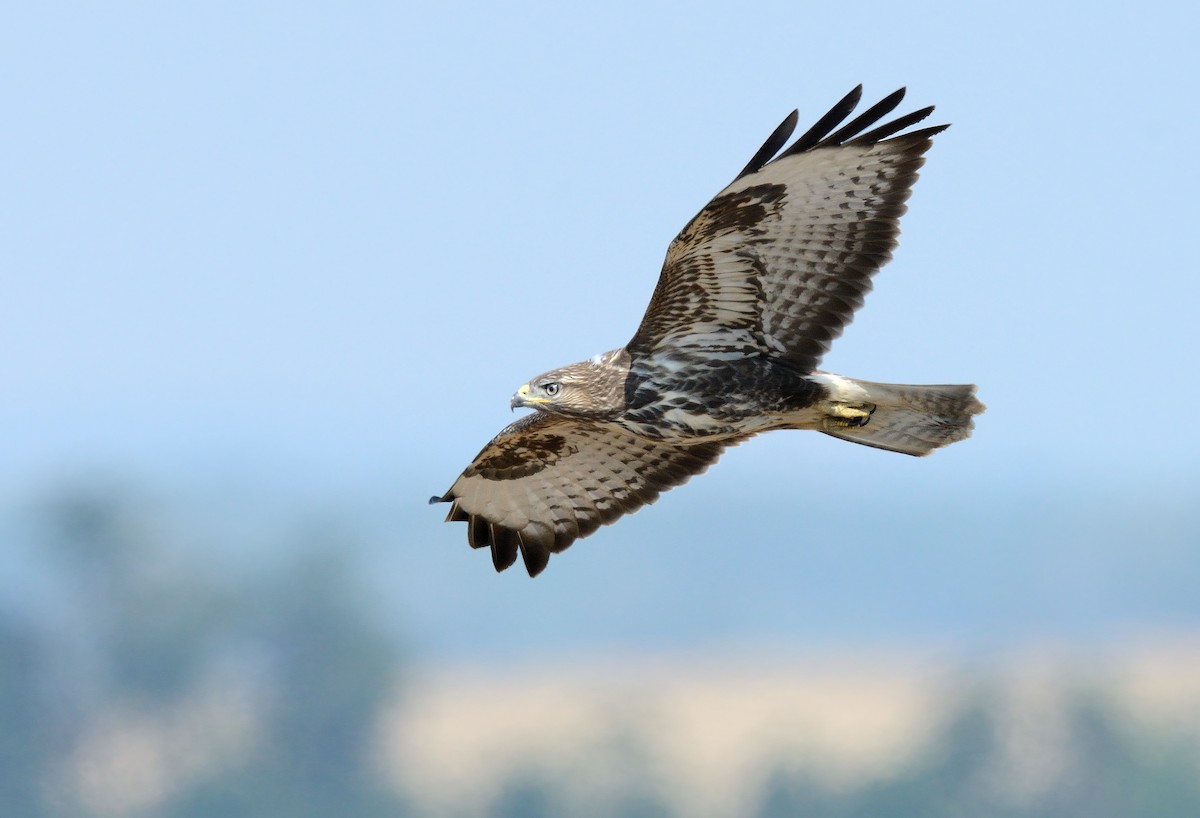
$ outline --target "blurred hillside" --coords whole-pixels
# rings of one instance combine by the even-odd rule
[[[834,816],[1191,816],[1200,812],[1200,638],[1116,643],[1103,650],[1040,650],[975,661],[945,650],[905,648],[829,650],[745,645],[690,653],[590,651],[522,662],[436,660],[408,650],[412,636],[380,616],[368,542],[350,525],[300,523],[277,532],[273,559],[239,563],[222,556],[263,547],[243,534],[212,542],[159,505],[109,491],[81,490],[57,494],[23,516],[12,550],[27,564],[19,588],[9,580],[0,612],[0,814],[27,816],[523,816],[787,816],[806,813]]]
[[[590,816],[929,816],[1190,816],[1200,809],[1200,641],[1113,651],[1104,656],[1028,655],[973,669],[916,650],[820,654],[784,662],[761,653],[534,667],[497,674],[485,668],[456,668],[419,679],[385,721],[381,770],[421,815]]]

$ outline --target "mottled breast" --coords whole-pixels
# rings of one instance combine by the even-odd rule
[[[765,357],[756,356],[727,360],[702,359],[693,361],[662,357],[634,363],[626,383],[627,408],[618,422],[631,432],[655,440],[676,441],[682,444],[746,436],[785,425],[780,418],[810,406],[822,397],[823,389],[820,385]]]

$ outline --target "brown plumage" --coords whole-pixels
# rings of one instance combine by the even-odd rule
[[[922,386],[869,383],[816,370],[821,358],[863,302],[874,273],[890,259],[899,231],[898,223],[932,138],[947,125],[900,133],[929,115],[932,106],[877,126],[903,100],[903,88],[844,125],[861,97],[860,85],[781,154],[798,121],[795,111],[780,125],[731,184],[718,194],[672,241],[656,288],[640,326],[627,346],[538,376],[519,389],[511,405],[537,410],[501,431],[444,494],[430,501],[451,503],[448,521],[466,521],[472,547],[490,547],[497,571],[511,566],[520,551],[531,577],[545,568],[550,554],[647,503],[715,462],[724,448],[771,429],[813,429],[865,445],[921,456],[971,434],[973,416],[984,410],[969,385]]]

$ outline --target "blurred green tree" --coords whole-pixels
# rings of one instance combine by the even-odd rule
[[[398,816],[405,810],[372,774],[368,756],[379,711],[394,692],[403,662],[399,643],[371,619],[364,590],[352,571],[358,543],[338,528],[308,526],[269,568],[238,574],[215,565],[205,544],[189,542],[179,522],[160,519],[151,508],[111,491],[67,491],[46,504],[33,527],[31,550],[50,598],[41,611],[55,627],[26,626],[20,612],[0,612],[0,815],[83,815],[112,809],[87,803],[69,784],[72,755],[107,712],[146,714],[147,722],[179,720],[202,691],[252,690],[253,746],[220,763],[167,784],[165,799],[153,804],[154,815],[194,818],[213,816]]]
[[[40,807],[39,778],[51,759],[51,736],[39,716],[45,710],[38,681],[38,663],[36,637],[32,628],[14,617],[0,617],[0,816],[38,815]]]

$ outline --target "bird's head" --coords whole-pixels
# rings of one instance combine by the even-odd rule
[[[514,395],[510,403],[511,408],[531,408],[556,414],[578,414],[588,406],[586,385],[579,376],[571,371],[572,367],[564,367],[539,375],[520,387]]]
[[[607,354],[586,361],[555,369],[537,376],[519,388],[510,401],[511,408],[531,408],[548,413],[583,417],[597,417],[620,409],[623,405],[619,400],[623,395],[622,387],[627,369],[615,367]]]

